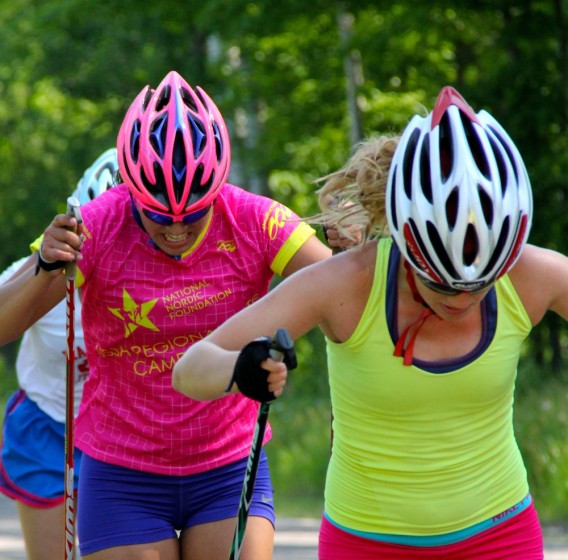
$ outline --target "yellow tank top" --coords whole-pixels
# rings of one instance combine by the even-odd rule
[[[478,353],[451,367],[446,364],[445,373],[434,373],[416,365],[404,366],[401,358],[393,356],[395,342],[389,332],[386,302],[395,298],[395,289],[387,279],[392,243],[390,239],[379,242],[373,287],[359,324],[350,339],[340,344],[327,340],[328,364],[333,414],[334,443],[326,480],[325,499],[326,514],[334,522],[352,531],[421,536],[442,534],[464,529],[500,513],[523,499],[528,491],[526,473],[513,431],[512,414],[514,385],[521,346],[531,329],[530,320],[507,276],[500,279],[491,294],[497,306],[493,331]]]

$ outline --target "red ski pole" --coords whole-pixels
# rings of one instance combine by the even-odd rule
[[[75,556],[75,513],[74,490],[74,400],[75,344],[75,329],[74,325],[75,307],[75,291],[76,261],[66,263],[65,269],[66,281],[66,327],[67,341],[66,364],[66,411],[65,434],[65,470],[64,479],[65,501],[65,512],[64,525],[65,531],[64,560],[73,560]],[[82,222],[78,198],[70,197],[67,200],[67,214],[75,217],[78,223]]]

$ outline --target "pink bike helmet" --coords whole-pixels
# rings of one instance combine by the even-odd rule
[[[433,111],[426,117],[414,116],[404,131],[391,165],[387,187],[387,219],[393,239],[404,257],[424,278],[459,290],[472,291],[492,282],[507,272],[517,260],[529,234],[532,217],[532,198],[530,182],[524,163],[513,141],[493,117],[483,110],[476,114],[456,90],[446,86],[440,93]]]
[[[119,170],[122,178],[139,204],[147,210],[171,216],[177,221],[208,206],[213,202],[228,176],[230,163],[230,143],[225,123],[215,104],[201,88],[192,89],[178,73],[171,70],[155,90],[147,86],[140,92],[128,110],[120,129],[117,142]]]

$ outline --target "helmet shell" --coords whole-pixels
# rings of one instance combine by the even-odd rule
[[[84,173],[72,195],[78,199],[82,206],[92,200],[110,188],[115,184],[115,175],[118,170],[117,153],[116,148],[111,148],[102,153],[88,169]]]
[[[149,210],[181,218],[211,204],[228,178],[230,163],[230,143],[225,123],[215,104],[200,87],[193,89],[176,71],[170,71],[154,91],[147,85],[137,96],[127,112],[120,129],[117,143],[120,174],[132,194],[142,207]]]
[[[497,121],[486,110],[476,114],[459,93],[450,86],[441,91],[433,111],[426,117],[414,116],[405,129],[392,161],[387,186],[386,203],[389,228],[394,240],[402,254],[419,273],[430,280],[462,290],[474,290],[502,276],[517,260],[529,234],[533,208],[530,181],[523,161],[513,141]]]

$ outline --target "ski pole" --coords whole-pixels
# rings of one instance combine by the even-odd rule
[[[66,285],[66,327],[67,341],[66,364],[66,411],[65,434],[65,472],[64,476],[65,506],[64,529],[65,529],[64,560],[73,560],[75,556],[75,515],[74,492],[74,385],[75,359],[75,330],[74,326],[75,306],[75,291],[76,261],[71,261],[65,265]],[[80,204],[77,198],[70,196],[67,200],[67,214],[75,217],[78,223],[82,222],[80,210]]]
[[[238,560],[241,552],[247,520],[251,503],[258,466],[261,454],[262,444],[271,403],[264,402],[260,404],[254,432],[251,449],[248,459],[242,491],[240,499],[235,530],[229,560]],[[289,369],[294,369],[296,365],[296,358],[293,341],[286,329],[280,328],[276,333],[273,339],[270,357],[277,361],[284,361]]]

